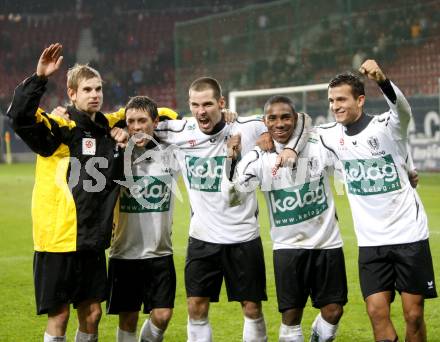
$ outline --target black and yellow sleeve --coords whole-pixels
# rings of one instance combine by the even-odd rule
[[[45,157],[52,155],[57,149],[62,142],[62,135],[58,123],[47,115],[39,106],[40,100],[46,89],[47,79],[39,77],[35,74],[20,83],[15,90],[12,102],[7,112],[9,118],[13,129],[34,152]]]

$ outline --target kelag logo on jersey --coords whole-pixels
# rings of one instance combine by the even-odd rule
[[[130,189],[125,187],[121,187],[120,204],[120,211],[128,213],[159,212],[169,211],[170,207],[171,191],[171,184],[172,178],[169,174],[162,176],[133,176],[133,179],[136,183],[135,188]]]
[[[400,180],[393,159],[391,155],[386,155],[380,158],[367,159],[347,160],[343,161],[345,171],[347,179],[348,190],[351,194],[360,195],[372,195],[385,193],[397,190],[401,188]]]
[[[200,158],[198,157],[186,156],[185,160],[187,171],[187,176],[191,189],[202,191],[211,192],[219,192],[222,175],[223,163],[225,156],[218,156],[209,158],[207,157]]]
[[[269,196],[270,208],[272,213],[275,226],[279,227],[296,224],[310,219],[319,215],[327,209],[328,205],[324,186],[323,179],[322,176],[318,182],[307,183],[303,185],[283,190],[273,190],[269,192]]]

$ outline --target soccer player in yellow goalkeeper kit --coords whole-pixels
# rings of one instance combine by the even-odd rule
[[[70,121],[45,113],[38,105],[45,91],[48,78],[58,70],[62,62],[61,45],[56,43],[43,50],[37,66],[36,73],[25,80],[16,88],[13,100],[7,114],[11,120],[13,129],[37,155],[32,207],[34,248],[34,279],[37,313],[48,315],[44,341],[64,341],[70,312],[70,302],[77,310],[79,325],[75,341],[97,341],[101,309],[100,302],[106,299],[106,266],[105,249],[109,247],[112,229],[113,211],[119,192],[119,185],[112,180],[119,179],[122,172],[122,154],[112,137],[111,128],[118,124],[117,120],[108,120],[100,111],[103,99],[102,80],[97,70],[85,65],[76,65],[67,72],[67,92],[72,104],[66,109],[70,115]]]

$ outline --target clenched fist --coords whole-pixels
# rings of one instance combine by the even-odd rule
[[[379,83],[382,82],[386,80],[386,76],[385,75],[375,60],[369,59],[364,62],[361,66],[359,70],[361,73],[367,76],[371,79]]]
[[[241,134],[231,135],[227,142],[227,157],[236,160],[239,158],[241,151]]]

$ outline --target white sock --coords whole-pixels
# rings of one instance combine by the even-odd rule
[[[310,340],[312,342],[327,342],[335,340],[338,324],[334,325],[329,323],[322,318],[321,313],[319,313],[316,317],[312,325],[312,334]]]
[[[96,334],[90,334],[82,332],[77,329],[75,338],[75,342],[97,342],[98,340],[98,335]]]
[[[119,342],[137,342],[136,339],[136,333],[123,330],[118,327],[117,330],[117,337],[116,341]]]
[[[304,342],[304,337],[302,331],[301,325],[299,325],[289,326],[282,323],[281,323],[279,331],[279,342]]]
[[[267,340],[265,321],[263,316],[259,318],[255,319],[247,318],[249,317],[244,316],[243,337],[243,342],[266,342]]]
[[[44,334],[44,342],[65,342],[66,340],[66,336],[55,336],[49,335],[46,331]]]
[[[187,332],[188,338],[187,342],[212,342],[212,330],[208,318],[200,320],[196,320],[188,318],[187,328]]]
[[[163,341],[163,337],[164,331],[155,326],[151,320],[152,319],[146,319],[141,329],[140,333],[139,342],[159,342]]]

